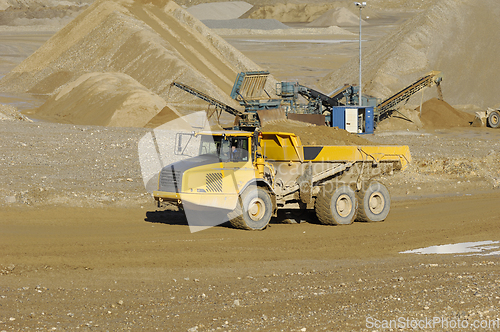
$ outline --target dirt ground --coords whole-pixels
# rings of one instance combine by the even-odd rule
[[[152,129],[64,124],[3,120],[0,126],[0,331],[117,331],[121,330],[202,331],[384,331],[411,330],[446,331],[457,330],[500,331],[500,263],[497,245],[491,245],[485,254],[410,254],[401,252],[435,245],[500,240],[500,130],[466,127],[386,131],[358,138],[374,144],[409,145],[413,160],[407,171],[381,179],[391,191],[392,205],[388,218],[382,223],[357,223],[347,226],[323,226],[311,215],[308,223],[289,225],[273,220],[266,230],[258,232],[236,230],[223,225],[191,234],[182,212],[158,210],[142,182],[137,142]],[[224,39],[264,69],[270,70],[278,80],[297,80],[313,87],[325,74],[337,69],[357,55],[356,36],[308,36],[282,37],[231,35]],[[46,28],[39,31],[0,29],[0,76],[4,76],[57,31]],[[367,47],[400,26],[413,12],[395,12],[375,19],[364,28]],[[0,102],[30,111],[46,101],[36,96],[0,92]],[[446,78],[442,84],[446,97]]]
[[[104,330],[249,331],[319,331],[372,331],[370,319],[385,320],[405,319],[431,320],[435,317],[457,321],[493,321],[499,317],[498,257],[399,254],[400,251],[430,245],[498,238],[499,193],[470,197],[430,199],[396,202],[386,222],[373,224],[357,223],[347,227],[327,227],[315,224],[288,225],[272,224],[265,232],[244,232],[220,226],[191,235],[182,216],[175,213],[167,214],[135,208],[84,209],[63,207],[1,209],[3,261],[12,263],[4,266],[0,281],[2,330]],[[434,331],[450,331],[436,324]]]
[[[402,132],[365,136],[376,144],[409,144],[414,161],[409,170],[383,180],[389,187],[393,200],[391,213],[383,223],[357,223],[343,227],[319,225],[313,215],[306,224],[288,225],[275,221],[263,232],[241,231],[222,226],[191,234],[182,212],[158,210],[142,183],[136,143],[148,130],[135,128],[112,128],[63,124],[10,122],[0,122],[2,200],[0,214],[0,330],[106,330],[251,331],[382,330],[374,327],[385,320],[431,320],[436,317],[455,322],[495,321],[499,316],[499,256],[403,254],[399,252],[435,245],[476,241],[496,241],[500,238],[498,174],[500,132],[491,129],[463,128],[416,133]],[[449,331],[444,324],[427,330]]]

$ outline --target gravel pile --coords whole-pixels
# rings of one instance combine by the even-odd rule
[[[188,12],[195,17],[200,20],[228,20],[237,19],[251,9],[252,9],[253,5],[243,1],[230,1],[226,2],[222,2],[204,3],[192,6],[186,9]]]
[[[359,26],[359,17],[357,16],[348,9],[343,7],[339,7],[341,8],[336,8],[328,10],[328,11],[313,21],[307,24],[309,26]],[[362,24],[365,25],[368,23],[362,19]]]
[[[256,19],[276,19],[282,22],[299,22],[304,23],[311,22],[318,18],[330,10],[341,8],[351,12],[354,17],[359,13],[359,9],[355,6],[354,2],[346,1],[340,1],[326,2],[326,1],[314,3],[310,2],[300,2],[296,3],[290,2],[267,3],[258,5],[242,17]],[[375,11],[368,5],[363,11],[363,16],[377,17],[377,11]]]
[[[422,111],[419,107],[415,110],[421,114],[421,121],[426,128],[441,128],[464,127],[470,126],[474,119],[474,115],[461,111],[457,110],[443,100],[438,100],[437,98],[433,98],[422,104]]]
[[[32,123],[18,122],[0,122],[0,181],[3,185],[0,189],[0,205],[8,204],[33,206],[40,205],[101,206],[112,204],[134,205],[150,203],[150,196],[145,190],[141,176],[138,158],[137,142],[147,130],[130,128],[121,128],[115,129],[104,127],[78,126],[37,122]]]
[[[86,2],[67,1],[51,0],[47,1],[41,0],[0,0],[0,21],[3,26],[54,26],[61,27],[67,24],[72,20],[80,13],[90,5]]]
[[[263,30],[290,29],[288,26],[274,19],[233,19],[229,20],[204,20],[202,21],[208,28],[213,29],[254,29]]]
[[[31,120],[21,113],[19,111],[16,107],[10,105],[0,104],[0,121],[24,121],[31,122]]]
[[[150,130],[138,128],[115,128],[95,126],[79,126],[38,122],[33,123],[0,121],[0,181],[4,184],[0,189],[0,205],[62,205],[79,206],[136,205],[153,204],[152,198],[145,188],[141,173],[138,148],[139,141]],[[408,170],[380,179],[390,188],[392,197],[407,197],[479,192],[498,189],[500,185],[500,131],[486,128],[463,128],[429,132],[389,132],[376,135],[340,137],[344,145],[346,140],[363,146],[366,139],[374,144],[409,145],[413,160]],[[306,143],[319,142],[335,132],[320,131],[314,140],[314,127],[301,128]],[[162,151],[162,155],[169,156],[167,152]],[[166,141],[164,151],[169,146]],[[169,162],[167,157],[164,164]]]
[[[212,30],[219,35],[224,36],[256,35],[287,36],[314,35],[323,35],[321,36],[330,35],[353,35],[355,34],[336,26],[332,26],[327,28],[299,28],[289,29],[291,28],[283,29],[264,30],[260,29],[216,29]]]
[[[137,1],[132,5],[124,0],[96,1],[76,19],[54,35],[33,54],[0,80],[0,86],[5,93],[28,93],[46,96],[51,96],[71,87],[85,78],[87,74],[106,73],[113,76],[117,73],[125,74],[150,91],[130,95],[130,89],[120,90],[121,80],[115,80],[116,84],[108,85],[109,92],[96,93],[105,86],[88,86],[87,95],[93,105],[101,105],[103,114],[116,114],[116,105],[124,105],[125,114],[117,115],[119,125],[129,125],[129,115],[143,117],[147,122],[155,115],[149,112],[155,108],[147,106],[144,113],[140,107],[129,108],[127,104],[159,104],[151,98],[147,103],[140,96],[157,95],[169,104],[190,109],[192,104],[201,103],[197,97],[171,86],[174,80],[187,84],[233,107],[238,107],[236,102],[228,96],[238,72],[259,70],[259,66],[229,44],[172,1],[148,3]],[[78,114],[70,114],[77,124],[108,125],[110,120],[95,114],[91,121],[77,122]],[[57,117],[59,112],[63,117],[68,109],[65,105],[54,107],[47,105],[43,117]],[[276,82],[270,76],[265,87],[270,91]],[[71,108],[72,113],[77,113],[81,108],[81,104]],[[157,107],[156,114],[163,108]],[[157,28],[160,21],[163,28]],[[109,77],[111,84],[114,77]]]
[[[475,105],[481,108],[492,107],[498,103],[498,95],[495,87],[500,85],[500,76],[492,69],[500,66],[500,59],[496,56],[500,51],[500,46],[490,41],[500,39],[500,32],[496,24],[496,18],[500,10],[500,2],[492,0],[477,2],[457,2],[453,0],[437,0],[431,7],[408,20],[398,28],[363,51],[363,76],[365,93],[381,98],[386,98],[432,70],[440,70],[443,74],[442,88],[445,100],[452,105]],[[356,82],[358,78],[359,59],[353,58],[337,70],[325,76],[320,84],[322,89],[326,91],[348,82]],[[451,49],[448,45],[455,45]]]

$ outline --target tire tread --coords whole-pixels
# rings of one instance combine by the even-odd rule
[[[231,226],[237,229],[248,230],[261,230],[259,229],[255,229],[248,226],[243,217],[243,210],[242,206],[243,200],[242,195],[246,195],[244,191],[243,194],[238,197],[238,201],[236,207],[233,211],[229,212],[227,216],[228,216],[229,222]],[[269,191],[263,188],[260,189],[263,189],[270,197]],[[267,228],[267,224],[263,229]]]
[[[316,214],[321,224],[328,225],[346,225],[350,224],[354,221],[357,214],[358,202],[355,193],[347,184],[342,184],[337,186],[331,186],[334,188],[331,192],[326,190],[326,186],[322,186],[316,200],[315,206]],[[332,199],[336,194],[339,189],[344,186],[348,188],[352,191],[351,195],[353,206],[354,211],[351,217],[347,219],[343,220],[344,218],[338,216],[338,221],[332,210],[331,204]]]
[[[363,184],[363,189],[360,189],[362,190],[356,192],[356,196],[358,200],[359,204],[358,205],[358,210],[356,218],[357,221],[370,222],[381,222],[385,220],[385,218],[379,221],[373,220],[369,217],[367,212],[366,211],[365,207],[364,200],[366,194],[366,190],[364,190],[365,186]],[[385,204],[389,206],[390,209],[390,195],[385,185],[382,183],[378,181],[372,181],[368,186],[368,187],[375,184],[378,184],[387,191],[387,195],[385,198],[386,202]]]
[[[334,191],[327,192],[325,189],[325,186],[323,186],[320,191],[316,199],[315,205],[315,209],[317,217],[321,224],[326,225],[335,225],[337,224],[333,218],[330,208],[330,204]]]

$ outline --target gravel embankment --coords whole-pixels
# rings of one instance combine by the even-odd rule
[[[114,128],[70,125],[39,122],[34,123],[2,121],[0,125],[0,149],[1,153],[0,164],[0,181],[3,185],[0,189],[0,204],[24,204],[28,205],[47,204],[68,204],[74,206],[99,206],[112,203],[133,204],[141,204],[149,202],[149,197],[144,188],[138,163],[137,141],[147,132],[143,129],[129,128]]]
[[[77,206],[100,206],[112,204],[128,205],[153,203],[144,186],[138,152],[138,141],[151,130],[132,128],[114,128],[94,126],[80,126],[39,122],[30,123],[22,122],[0,121],[1,181],[4,185],[0,189],[0,204],[25,204],[29,205],[66,204]],[[500,131],[482,128],[430,132],[396,132],[364,137],[378,144],[409,145],[413,160],[408,170],[382,179],[389,187],[393,196],[400,198],[412,198],[431,195],[470,194],[498,189],[500,181]]]

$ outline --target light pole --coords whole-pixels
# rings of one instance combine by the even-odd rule
[[[362,106],[362,45],[361,47],[362,41],[361,37],[362,21],[362,9],[366,6],[366,2],[355,2],[355,4],[359,9],[359,89],[358,96],[359,106]]]

